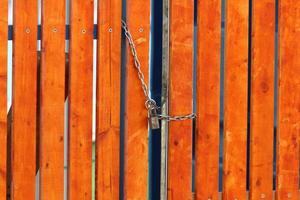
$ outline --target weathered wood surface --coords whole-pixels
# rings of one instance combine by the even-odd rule
[[[198,46],[197,53],[198,57],[197,72],[197,108],[196,143],[196,189],[196,199],[218,199],[218,189],[219,183],[218,179],[219,175],[219,133],[220,109],[220,77],[221,33],[221,28],[220,24],[221,20],[221,0],[216,0],[214,1],[200,1],[198,5]]]
[[[47,200],[63,200],[64,196],[64,113],[65,91],[65,3],[57,0],[53,0],[49,1],[42,1],[42,49],[40,74],[40,103],[40,139],[39,143],[40,157],[40,198]]]
[[[118,0],[104,0],[99,4],[98,17],[99,22],[98,31],[98,55],[97,78],[97,101],[96,150],[96,199],[119,200],[120,156],[120,100],[121,90],[120,86],[121,78],[121,15],[122,1]]]
[[[223,189],[223,200],[230,200],[235,199],[242,200],[246,200],[246,169],[247,129],[247,92],[248,70],[248,24],[249,0],[227,0],[226,10],[225,49],[225,84],[224,121],[224,170],[223,174],[224,178]]]
[[[275,1],[271,0],[256,0],[252,2],[252,27],[251,68],[251,87],[250,126],[250,167],[250,199],[254,200],[263,198],[268,199],[272,199],[273,187],[273,160],[274,108],[274,98],[275,54]]]
[[[299,200],[299,195],[298,191],[299,185],[299,145],[300,123],[300,56],[300,45],[299,41],[300,35],[300,1],[294,0],[280,0],[279,3],[279,95],[278,99],[279,103],[278,108],[278,121],[277,166],[277,191],[276,195],[278,200],[290,199],[293,200]]]
[[[68,181],[68,198],[74,200],[90,200],[92,197],[92,96],[93,62],[93,8],[94,4],[93,0],[79,1],[81,0],[73,0],[71,3],[71,13],[70,24],[72,28],[70,38],[70,52],[69,103],[69,142]]]
[[[145,108],[145,101],[144,94],[141,88],[141,84],[136,71],[130,50],[127,50],[126,77],[126,95],[125,118],[125,142],[124,185],[124,199],[146,199],[148,186],[147,184],[148,176],[148,136],[147,111]],[[148,83],[149,67],[149,40],[150,18],[150,0],[143,1],[137,0],[127,0],[127,22],[130,30],[135,42],[141,65],[141,68],[145,76],[146,83]]]
[[[14,1],[14,29],[13,52],[13,79],[12,122],[12,177],[12,199],[19,200],[26,198],[27,200],[35,199],[36,152],[36,114],[37,102],[36,98],[37,94],[37,21],[37,1],[29,0],[27,1]]]
[[[193,16],[194,6],[193,1],[187,0],[174,0],[170,2],[170,56],[170,68],[169,109],[170,115],[178,115],[187,114],[192,112],[192,98],[193,46],[193,34],[194,20]],[[191,186],[192,182],[192,120],[188,120],[184,121],[169,122],[168,165],[168,199],[174,200],[179,199],[192,200],[192,190]]]
[[[8,29],[8,0],[4,0],[0,2],[0,58],[0,156],[0,199],[5,199],[7,191],[6,185],[7,179],[7,55],[8,51],[7,47],[8,43],[7,41]]]

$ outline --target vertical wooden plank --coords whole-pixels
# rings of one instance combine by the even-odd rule
[[[196,145],[196,199],[218,199],[218,195],[219,160],[219,134],[220,112],[220,77],[221,33],[221,0],[216,0],[212,1],[200,1],[198,4],[198,45],[197,84],[197,114]]]
[[[40,94],[41,96],[40,125],[40,198],[47,200],[59,200],[64,198],[64,111],[65,89],[65,2],[57,0],[42,0],[42,48],[41,71],[41,87]]]
[[[12,139],[13,143],[12,160],[12,200],[24,199],[25,196],[27,200],[35,199],[35,186],[36,164],[36,113],[37,77],[37,12],[37,1],[31,0],[26,1],[16,0],[14,3],[14,30],[13,53],[13,110]]]
[[[276,196],[278,200],[288,199],[295,200],[299,200],[299,195],[298,191],[299,185],[299,154],[300,114],[300,57],[299,59],[300,51],[300,45],[299,41],[300,35],[300,1],[296,0],[286,0],[284,1],[280,0],[279,3],[279,99],[278,122],[277,167],[277,188]]]
[[[98,30],[98,50],[97,83],[97,110],[96,141],[97,139],[96,148],[96,199],[111,200],[119,200],[119,184],[120,140],[120,98],[121,90],[120,86],[121,78],[121,16],[122,0],[104,0],[99,3],[98,18],[99,23]]]
[[[250,152],[250,199],[254,200],[263,198],[268,199],[272,199],[273,187],[273,137],[274,115],[274,67],[275,45],[275,1],[271,0],[254,0],[252,3],[252,33],[251,84],[251,118],[250,116],[251,124],[250,123],[251,130],[250,135],[251,139]]]
[[[145,98],[142,90],[140,81],[137,76],[137,71],[136,71],[130,50],[128,49],[127,53],[126,76],[126,101],[125,114],[126,112],[125,121],[125,138],[124,189],[124,199],[147,199],[147,191],[148,187],[147,182],[148,178],[148,134],[147,111],[145,108]],[[141,65],[141,69],[145,76],[146,83],[148,83],[149,67],[149,52],[150,6],[150,0],[143,1],[137,0],[127,0],[127,23],[135,42]]]
[[[5,199],[7,191],[6,186],[6,182],[7,172],[6,168],[7,156],[7,54],[8,48],[7,50],[8,44],[8,0],[2,0],[0,3],[0,60],[0,156],[1,154],[0,161],[0,199]]]
[[[90,200],[92,191],[92,101],[93,57],[93,7],[94,3],[93,0],[88,0],[84,1],[78,0],[73,0],[71,3],[71,14],[70,23],[71,27],[70,44],[70,74],[69,97],[70,101],[69,108],[69,133],[68,184],[68,198],[74,200]]]
[[[247,103],[248,59],[248,24],[249,0],[227,0],[226,4],[226,19],[225,42],[225,91],[224,136],[224,174],[223,196],[224,200],[230,200],[235,199],[242,200],[246,200],[246,173],[247,125]]]
[[[169,106],[170,115],[178,115],[187,114],[192,112],[192,97],[193,45],[193,30],[194,22],[193,20],[194,2],[190,0],[172,0],[170,3],[170,77]],[[192,199],[192,190],[191,186],[192,182],[192,120],[187,120],[183,121],[169,122],[169,134],[168,157],[168,199],[184,199],[188,200]]]

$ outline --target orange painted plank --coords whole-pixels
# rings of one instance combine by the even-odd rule
[[[148,126],[147,111],[145,108],[145,99],[144,94],[141,88],[141,84],[137,76],[137,72],[134,66],[134,63],[128,45],[127,46],[127,62],[126,67],[127,73],[126,78],[126,96],[125,119],[125,143],[124,190],[124,199],[147,199],[148,166]],[[127,22],[130,30],[135,42],[141,65],[141,68],[145,76],[146,83],[148,83],[149,67],[149,46],[150,12],[150,0],[143,1],[137,0],[127,0]]]
[[[69,137],[68,180],[68,198],[74,200],[90,200],[92,191],[92,91],[93,69],[93,0],[82,1],[80,0],[73,0],[71,3],[71,12],[70,23],[71,27],[70,44],[70,54],[69,101]]]
[[[250,150],[250,199],[254,200],[263,198],[272,199],[273,189],[273,137],[274,115],[274,92],[275,46],[275,1],[271,0],[253,0],[252,14],[252,38],[251,87],[251,104],[250,109],[251,115]]]
[[[36,121],[37,72],[37,15],[38,11],[37,6],[37,1],[32,0],[24,1],[16,0],[18,1],[14,1],[14,30],[13,53],[13,104],[12,143],[13,141],[12,148],[12,199],[19,200],[26,198],[27,200],[35,199],[35,186],[36,164]]]
[[[64,111],[65,89],[65,5],[64,1],[54,0],[44,0],[42,3],[42,48],[41,71],[41,89],[40,134],[40,199],[57,200],[64,198]]]
[[[120,144],[120,98],[121,90],[120,86],[121,78],[121,16],[122,0],[104,0],[99,4],[98,27],[99,38],[98,43],[98,59],[97,82],[97,103],[96,148],[96,199],[111,200],[119,200],[119,181]]]
[[[242,200],[246,200],[246,174],[247,124],[247,92],[248,70],[248,24],[249,0],[227,0],[226,4],[226,19],[225,42],[225,84],[224,121],[224,170],[223,174],[224,178],[223,191],[223,196],[224,200],[230,200],[235,199]]]
[[[193,16],[194,5],[193,1],[187,0],[172,0],[170,6],[170,72],[169,105],[170,115],[178,115],[192,113],[192,93],[193,49],[193,27],[194,23]],[[192,190],[191,186],[192,182],[192,120],[185,120],[187,121],[175,122],[169,122],[168,163],[168,199],[184,199],[188,200],[192,199]]]
[[[299,41],[300,33],[300,1],[296,0],[288,0],[282,1],[279,1],[279,82],[278,128],[277,161],[277,183],[276,190],[277,188],[276,196],[278,200],[288,199],[295,200],[299,200],[298,186],[299,188],[299,149],[300,119],[300,57],[299,59],[300,51],[300,45]]]
[[[196,199],[218,199],[219,192],[218,194],[219,160],[219,125],[220,115],[220,66],[221,44],[221,0],[217,0],[213,1],[200,1],[198,5],[198,42],[197,87],[197,114],[196,145]]]
[[[6,168],[7,156],[7,51],[8,39],[7,41],[8,33],[8,0],[0,1],[0,58],[0,156],[1,154],[0,161],[0,199],[6,199],[6,195],[7,191],[6,184],[7,172]]]

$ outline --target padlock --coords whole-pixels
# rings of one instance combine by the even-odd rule
[[[152,108],[154,109],[150,109],[148,113],[149,125],[149,127],[153,130],[159,129],[160,128],[159,119],[157,115],[157,108]]]

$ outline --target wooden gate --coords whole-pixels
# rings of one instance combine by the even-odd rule
[[[52,0],[43,0],[40,9],[37,0],[13,0],[13,68],[12,107],[7,107],[8,73],[8,0],[0,0],[0,199],[27,200],[39,199],[46,200],[62,200],[66,191],[69,200],[82,200],[95,198],[101,200],[133,199],[142,200],[149,198],[149,142],[148,113],[145,107],[145,98],[130,47],[122,31],[122,18],[127,24],[132,36],[146,84],[151,80],[150,67],[150,0],[100,0],[97,5],[98,15],[93,16],[95,1],[70,0],[70,16],[66,12],[66,1]],[[184,115],[196,112],[197,118],[178,121],[163,122],[162,138],[167,138],[161,149],[167,146],[162,162],[161,199],[192,200],[213,200],[217,199],[232,200],[260,199],[299,200],[300,69],[300,0],[226,0],[225,5],[223,0],[164,0],[164,62],[164,81],[168,86],[165,91],[163,111],[172,116]],[[93,106],[96,110],[95,173],[93,173]],[[38,26],[38,9],[41,10],[41,26]],[[41,40],[41,52],[37,51],[37,39]],[[96,78],[96,91],[93,92],[93,74]],[[64,173],[64,160],[67,160],[67,177]],[[222,176],[222,193],[218,190]],[[70,18],[70,24],[66,27],[66,18]],[[93,71],[93,62],[96,58],[96,67]],[[97,38],[96,52],[93,42]],[[94,17],[98,19],[94,27]],[[67,143],[67,155],[64,150]]]

